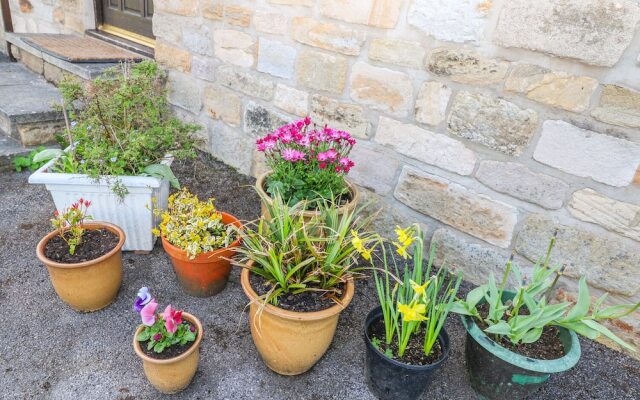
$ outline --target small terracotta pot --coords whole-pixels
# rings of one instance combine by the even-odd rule
[[[119,236],[119,241],[115,248],[105,255],[90,261],[71,264],[59,263],[47,258],[44,253],[45,247],[50,240],[57,235],[57,231],[50,232],[38,243],[36,251],[38,259],[47,267],[52,285],[60,298],[75,310],[83,312],[89,312],[96,311],[105,307],[112,303],[117,295],[122,281],[122,264],[121,249],[125,242],[125,234],[118,226],[104,222],[85,223],[84,228],[90,230],[105,229]]]
[[[171,244],[162,236],[162,243],[165,250],[170,257],[179,282],[183,290],[188,294],[195,297],[207,297],[212,296],[222,291],[226,286],[231,269],[231,264],[229,259],[235,255],[234,248],[240,246],[240,237],[226,248],[200,254],[193,259],[190,259],[185,251]],[[239,220],[233,216],[222,211],[222,222],[226,225],[232,224],[240,229],[242,226]]]
[[[325,310],[314,312],[295,312],[284,310],[269,304],[263,305],[257,294],[250,285],[249,276],[252,264],[250,261],[241,273],[241,283],[244,291],[250,300],[250,309],[249,322],[254,343],[264,362],[272,370],[283,375],[297,375],[305,372],[312,368],[328,349],[333,339],[340,314],[349,304],[353,297],[355,288],[353,280],[347,281],[345,293],[339,304]]]
[[[338,208],[338,215],[343,215],[344,213],[353,211],[358,204],[360,195],[357,186],[355,185],[345,178],[345,181],[352,195],[351,201],[344,205]],[[256,191],[263,195],[271,201],[270,196],[265,190],[266,182],[266,178],[273,172],[268,171],[258,177],[256,183]],[[307,221],[319,215],[320,211],[303,211],[302,214]],[[271,219],[263,199],[261,202],[261,213],[267,220]]]
[[[138,335],[146,326],[140,325],[137,329],[133,339],[133,346],[136,353],[143,361],[144,372],[148,380],[158,391],[168,394],[176,393],[186,388],[190,383],[196,373],[199,362],[199,349],[204,333],[201,323],[196,317],[191,314],[184,312],[182,315],[183,319],[195,325],[197,329],[197,336],[195,342],[187,351],[173,358],[167,359],[155,359],[145,354],[140,347],[140,343],[135,339]]]

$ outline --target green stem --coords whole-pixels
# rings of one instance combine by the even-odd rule
[[[499,291],[499,295],[498,299],[501,301],[505,285],[509,274],[512,267],[513,260],[514,258],[514,254],[511,254],[511,255],[506,265],[506,269],[502,279]]]
[[[545,258],[545,259],[544,263],[542,268],[546,270],[550,259],[550,255],[555,244],[558,232],[558,230],[556,229],[550,241]]]

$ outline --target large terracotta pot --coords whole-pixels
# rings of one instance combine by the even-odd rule
[[[229,259],[235,255],[234,248],[240,246],[240,237],[226,248],[210,252],[200,254],[193,259],[190,259],[185,251],[171,244],[162,236],[162,243],[165,250],[170,257],[177,277],[182,288],[187,294],[197,297],[208,297],[216,294],[222,291],[225,287],[227,283],[231,268],[231,264]],[[222,212],[222,222],[226,225],[232,224],[240,229],[242,226],[239,220],[232,215]]]
[[[338,208],[339,215],[343,215],[344,213],[353,211],[356,207],[359,201],[359,191],[356,185],[355,185],[345,178],[345,182],[346,182],[352,195],[351,201],[344,205]],[[273,172],[268,171],[258,177],[256,183],[256,191],[265,196],[261,197],[268,199],[271,203],[270,195],[265,191],[266,183],[266,178]],[[305,218],[305,220],[309,220],[319,215],[319,211],[303,211],[302,214]],[[261,213],[265,218],[270,219],[269,214],[263,199],[261,202]]]
[[[295,312],[284,310],[269,304],[263,305],[257,294],[250,285],[249,276],[252,263],[248,263],[241,273],[241,283],[244,291],[250,300],[249,322],[253,340],[256,347],[266,365],[275,372],[284,375],[297,375],[305,372],[312,368],[328,349],[332,341],[341,311],[348,306],[353,297],[355,286],[352,279],[347,282],[344,296],[339,304],[325,310],[314,312]]]
[[[125,234],[118,226],[104,222],[94,222],[83,225],[87,230],[106,229],[119,236],[119,241],[115,248],[108,253],[94,260],[72,264],[59,263],[47,258],[44,253],[45,245],[59,233],[54,231],[45,236],[38,244],[36,249],[37,257],[47,267],[52,285],[60,298],[75,310],[83,312],[89,312],[101,309],[112,303],[117,295],[122,281],[122,264],[121,249],[125,242]]]
[[[169,394],[179,392],[188,386],[196,373],[199,361],[199,349],[204,333],[201,323],[196,317],[191,314],[184,312],[182,315],[183,319],[188,321],[197,327],[197,336],[195,342],[187,351],[173,358],[167,359],[157,359],[150,357],[143,352],[136,338],[145,327],[144,325],[140,325],[137,329],[133,339],[133,346],[136,353],[143,361],[143,365],[146,377],[151,384],[158,390],[163,393]]]

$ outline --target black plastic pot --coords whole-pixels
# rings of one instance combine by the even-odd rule
[[[551,374],[565,371],[573,367],[578,361],[581,354],[580,345],[576,334],[563,328],[558,328],[565,352],[563,357],[553,360],[544,360],[534,359],[512,352],[498,344],[490,338],[477,326],[472,317],[462,315],[462,321],[467,331],[466,346],[466,363],[469,374],[471,385],[477,393],[490,400],[507,399],[514,400],[523,399],[538,389],[547,381]],[[505,291],[503,295],[503,301],[513,299],[514,293]]]
[[[370,391],[380,399],[385,400],[410,400],[419,398],[432,382],[432,375],[444,362],[447,358],[449,353],[449,338],[444,328],[440,331],[438,339],[443,350],[443,357],[434,364],[423,366],[419,366],[402,363],[387,357],[372,345],[369,335],[369,328],[372,323],[382,318],[382,310],[380,306],[370,312],[365,320],[364,335],[366,345],[365,366],[365,378]]]

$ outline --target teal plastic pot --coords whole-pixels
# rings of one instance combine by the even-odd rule
[[[478,394],[492,400],[507,399],[511,400],[524,399],[543,385],[552,374],[564,372],[576,365],[580,358],[581,353],[579,341],[575,332],[558,327],[565,352],[563,357],[553,360],[545,360],[533,359],[513,352],[503,347],[488,337],[474,321],[472,317],[462,315],[462,321],[467,331],[466,348],[466,362],[471,385]],[[503,295],[503,301],[509,300],[514,297],[514,293],[505,291]]]

